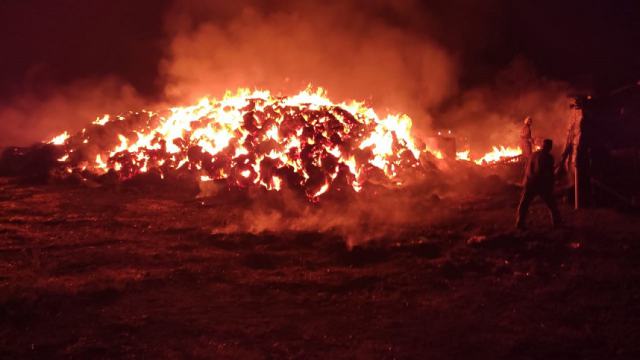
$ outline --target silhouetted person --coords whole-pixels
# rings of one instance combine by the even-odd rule
[[[589,97],[577,97],[576,104],[571,107],[580,111],[574,115],[567,133],[567,140],[561,158],[560,174],[568,174],[568,184],[574,192],[575,204],[576,209],[588,206],[590,198],[591,170],[592,154],[598,154],[595,138],[597,133],[594,127],[595,118],[594,109],[596,106],[593,100]]]
[[[552,145],[552,140],[545,138],[542,149],[533,153],[530,158],[526,168],[524,187],[518,207],[516,226],[522,230],[525,226],[526,216],[530,205],[536,196],[540,196],[549,209],[553,225],[556,227],[560,225],[560,216],[553,193],[554,185],[554,159],[551,153]]]
[[[558,177],[562,180],[562,187],[566,190],[567,200],[574,199],[574,188],[575,182],[577,157],[581,135],[581,125],[582,115],[574,114],[571,120],[567,133],[564,148],[561,154],[557,172]]]
[[[527,116],[524,120],[524,124],[521,130],[520,135],[520,145],[524,158],[528,160],[531,157],[533,148],[533,140],[531,128],[532,122],[532,118]]]

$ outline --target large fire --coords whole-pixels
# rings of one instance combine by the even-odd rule
[[[163,176],[168,172],[181,169],[198,173],[201,181],[227,180],[229,184],[241,187],[258,185],[270,190],[280,190],[284,183],[300,185],[311,199],[316,198],[324,193],[335,183],[346,184],[355,191],[360,191],[365,181],[377,177],[383,177],[396,184],[400,183],[399,170],[418,166],[421,153],[411,135],[412,120],[406,115],[390,115],[380,118],[374,110],[359,102],[334,104],[325,95],[324,91],[307,89],[292,97],[275,97],[267,91],[250,91],[242,88],[235,94],[227,93],[222,100],[202,99],[197,105],[173,108],[165,115],[146,111],[112,118],[108,114],[94,121],[92,127],[72,137],[65,133],[52,139],[51,143],[65,146],[65,154],[59,160],[69,173],[87,171],[98,174],[116,172],[120,178],[128,178],[154,170]],[[117,133],[115,141],[95,139],[99,129],[127,129]]]
[[[48,141],[64,148],[64,155],[57,160],[68,174],[116,174],[121,180],[151,172],[163,177],[172,172],[185,171],[195,174],[204,182],[219,180],[236,187],[261,186],[268,190],[280,190],[285,184],[300,187],[310,199],[315,200],[330,189],[361,191],[365,183],[383,181],[394,186],[403,185],[402,172],[420,168],[422,153],[430,152],[435,158],[442,159],[440,151],[420,147],[411,134],[412,120],[406,115],[388,115],[381,117],[371,108],[358,101],[335,103],[328,99],[323,89],[313,90],[309,88],[292,97],[273,96],[269,91],[240,89],[235,93],[228,92],[221,100],[205,98],[193,106],[175,107],[164,113],[145,111],[114,116],[105,115],[96,119],[91,126],[72,136],[66,132]],[[483,156],[477,163],[496,161],[501,156]],[[509,151],[508,156],[517,155],[515,151]]]

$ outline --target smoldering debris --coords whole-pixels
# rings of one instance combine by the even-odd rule
[[[40,183],[45,183],[49,180],[52,170],[57,166],[57,158],[62,155],[63,151],[59,147],[48,144],[37,144],[30,147],[10,147],[3,149],[0,155],[0,176],[9,177],[15,177],[25,182]]]

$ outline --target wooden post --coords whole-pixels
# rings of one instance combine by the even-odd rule
[[[581,198],[580,189],[579,182],[580,184],[579,177],[579,172],[577,164],[574,164],[574,209],[577,210],[581,208]]]

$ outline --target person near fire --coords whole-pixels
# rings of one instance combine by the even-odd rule
[[[524,159],[528,159],[531,157],[533,149],[533,140],[531,128],[532,123],[533,119],[529,116],[524,119],[524,123],[520,133],[520,145]]]
[[[553,226],[557,227],[561,225],[560,214],[553,194],[555,177],[554,176],[554,159],[551,153],[553,144],[551,139],[544,139],[542,148],[532,154],[527,164],[524,185],[517,211],[516,227],[520,229],[525,229],[526,218],[530,204],[539,195],[547,206],[550,213]]]
[[[564,186],[567,191],[567,198],[574,200],[576,209],[589,206],[589,199],[591,179],[591,157],[599,152],[595,150],[594,141],[595,130],[593,128],[594,117],[593,112],[593,99],[589,96],[581,96],[575,98],[575,103],[571,107],[573,110],[572,118],[567,132],[567,136],[564,149],[561,155],[560,162],[557,173],[561,179],[564,179]]]
[[[580,131],[581,125],[580,127],[581,116],[573,116],[568,127],[564,148],[561,154],[559,164],[555,174],[562,181],[562,185],[567,191],[567,199],[573,199],[573,195],[575,179],[575,168],[581,133]]]

